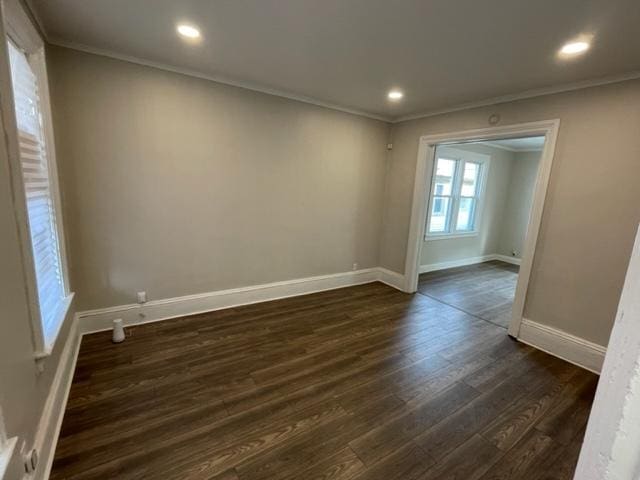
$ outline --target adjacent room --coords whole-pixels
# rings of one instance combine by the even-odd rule
[[[432,0],[0,0],[0,332],[0,480],[638,480],[640,451],[640,240],[636,240],[640,218],[640,3],[636,0],[495,0],[491,2]]]
[[[430,185],[428,214],[420,260],[418,291],[472,315],[500,326],[507,328],[511,319],[517,280],[526,238],[535,185],[544,144],[544,137],[523,137],[472,143],[440,145],[435,150],[434,168]]]

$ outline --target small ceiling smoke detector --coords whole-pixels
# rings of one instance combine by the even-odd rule
[[[198,39],[201,35],[199,30],[195,26],[186,24],[179,24],[177,27],[177,32],[183,37],[190,39]]]
[[[402,99],[404,96],[403,92],[399,90],[391,90],[388,94],[388,98],[391,100],[396,101]]]

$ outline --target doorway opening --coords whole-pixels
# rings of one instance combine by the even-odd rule
[[[559,122],[553,121],[493,128],[433,136],[422,137],[417,167],[406,270],[406,291],[424,294],[483,320],[508,329],[510,336],[518,337],[552,161]]]

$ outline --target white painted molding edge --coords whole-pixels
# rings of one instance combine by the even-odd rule
[[[498,260],[515,265],[521,265],[521,258],[514,257],[500,254],[494,254],[492,260]]]
[[[560,330],[554,328],[525,318],[522,321],[518,341],[529,345],[595,373],[600,375],[607,348]]]
[[[57,370],[52,383],[38,427],[34,447],[38,451],[40,459],[34,476],[35,480],[45,480],[49,477],[60,432],[79,352],[80,344],[80,337],[78,327],[79,323],[78,316],[74,315],[60,359]]]
[[[477,264],[489,261],[494,259],[492,255],[485,255],[483,256],[471,257],[467,258],[431,264],[421,265],[419,268],[419,273],[424,273],[446,269],[453,268],[470,265]]]
[[[633,71],[628,73],[569,83],[544,88],[534,89],[513,94],[488,98],[439,109],[434,109],[414,114],[400,116],[393,119],[391,123],[398,123],[466,110],[503,104],[522,100],[584,89],[633,80],[640,78],[640,71]]]
[[[381,121],[391,123],[394,118],[368,112],[363,110],[345,107],[313,98],[263,86],[253,82],[237,80],[222,75],[206,74],[195,70],[143,59],[139,57],[118,53],[110,50],[98,48],[64,40],[56,37],[48,37],[47,41],[53,45],[135,64],[214,82],[283,98],[337,111]]]
[[[85,334],[111,329],[113,319],[121,318],[125,326],[154,322],[189,315],[193,315],[237,306],[269,301],[379,281],[401,290],[404,283],[404,276],[378,267],[327,275],[304,278],[258,285],[150,301],[143,304],[130,304],[94,310],[78,312],[80,333]]]
[[[490,254],[476,257],[472,257],[444,262],[422,265],[419,268],[419,273],[424,273],[446,269],[470,265],[477,264],[489,261],[496,260],[504,261],[504,262],[516,265],[520,265],[521,261],[519,258],[516,258],[498,254]]]
[[[379,281],[387,285],[402,291],[404,291],[405,285],[405,276],[393,271],[380,267],[378,269],[379,273],[378,280]]]
[[[507,103],[532,98],[538,97],[633,80],[640,78],[640,71],[633,71],[625,74],[609,76],[589,80],[530,90],[513,94],[488,98],[438,109],[433,109],[415,114],[395,116],[380,115],[323,101],[318,99],[262,86],[256,83],[238,80],[219,75],[207,74],[198,71],[143,59],[139,57],[118,53],[111,50],[94,47],[47,35],[47,42],[53,45],[128,62],[180,74],[276,96],[342,112],[382,121],[393,124],[461,111]],[[35,13],[31,14],[36,18]]]

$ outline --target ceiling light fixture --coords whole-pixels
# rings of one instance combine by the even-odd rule
[[[393,90],[388,93],[388,98],[391,100],[398,100],[402,99],[404,95],[403,92],[402,92],[398,90]]]
[[[191,25],[185,24],[179,24],[177,27],[177,32],[182,36],[189,39],[196,39],[200,37],[200,31],[195,27]]]
[[[560,53],[565,56],[571,56],[579,54],[585,52],[589,49],[590,45],[587,41],[576,41],[574,42],[570,42],[566,44],[561,48]]]

